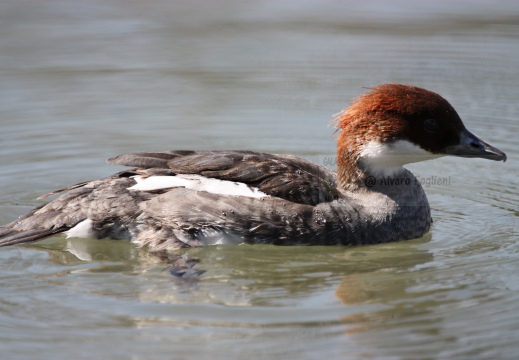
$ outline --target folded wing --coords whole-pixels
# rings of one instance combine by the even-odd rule
[[[109,163],[136,167],[149,170],[149,175],[170,174],[195,174],[210,178],[243,183],[271,196],[302,204],[313,205],[334,200],[340,196],[337,187],[337,181],[334,173],[323,167],[304,159],[288,155],[276,155],[244,151],[171,151],[169,152],[145,153],[128,154],[109,159]]]

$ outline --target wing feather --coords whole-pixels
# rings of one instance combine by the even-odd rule
[[[341,196],[337,186],[336,175],[328,169],[307,160],[298,157],[287,155],[276,155],[246,151],[168,151],[170,152],[142,153],[128,154],[109,159],[109,163],[144,168],[155,172],[159,169],[169,170],[174,174],[196,174],[217,179],[244,183],[252,187],[256,187],[261,191],[271,196],[302,204],[313,205],[334,200]]]

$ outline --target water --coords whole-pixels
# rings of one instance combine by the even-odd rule
[[[322,163],[335,152],[328,121],[367,86],[387,82],[411,83],[440,93],[455,106],[469,129],[508,154],[507,163],[449,158],[408,166],[425,182],[446,177],[448,183],[426,187],[435,220],[431,233],[421,239],[394,244],[349,248],[329,247],[219,246],[188,250],[189,255],[199,258],[206,273],[198,280],[177,281],[162,262],[124,242],[108,241],[49,239],[34,245],[0,249],[0,347],[3,357],[14,359],[52,358],[213,359],[245,358],[256,359],[372,358],[377,359],[513,359],[519,351],[518,204],[518,126],[519,6],[515,1],[356,2],[312,1],[285,2],[95,1],[1,1],[0,2],[0,185],[0,223],[8,222],[38,204],[37,196],[69,184],[108,175],[120,168],[104,164],[105,158],[121,153],[144,150],[191,149],[246,149],[299,155]]]

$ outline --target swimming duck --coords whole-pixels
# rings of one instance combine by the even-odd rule
[[[102,179],[84,182],[43,196],[62,194],[54,200],[38,207],[9,224],[0,227],[0,246],[31,242],[58,234],[65,234],[69,237],[104,238],[127,240],[155,251],[220,244],[333,245],[354,245],[384,243],[418,238],[428,232],[432,222],[430,208],[420,181],[402,165],[449,155],[506,161],[505,153],[486,143],[467,130],[453,107],[438,94],[415,86],[395,84],[386,84],[373,87],[338,114],[334,121],[337,131],[337,172],[296,156],[243,151],[173,151],[126,154],[109,159],[108,163],[133,167]]]

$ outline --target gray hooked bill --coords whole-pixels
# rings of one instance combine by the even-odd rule
[[[478,158],[483,158],[496,161],[506,161],[507,157],[505,153],[482,140],[468,130],[464,129],[460,136],[460,144],[449,146],[443,150],[444,154],[463,157]]]

